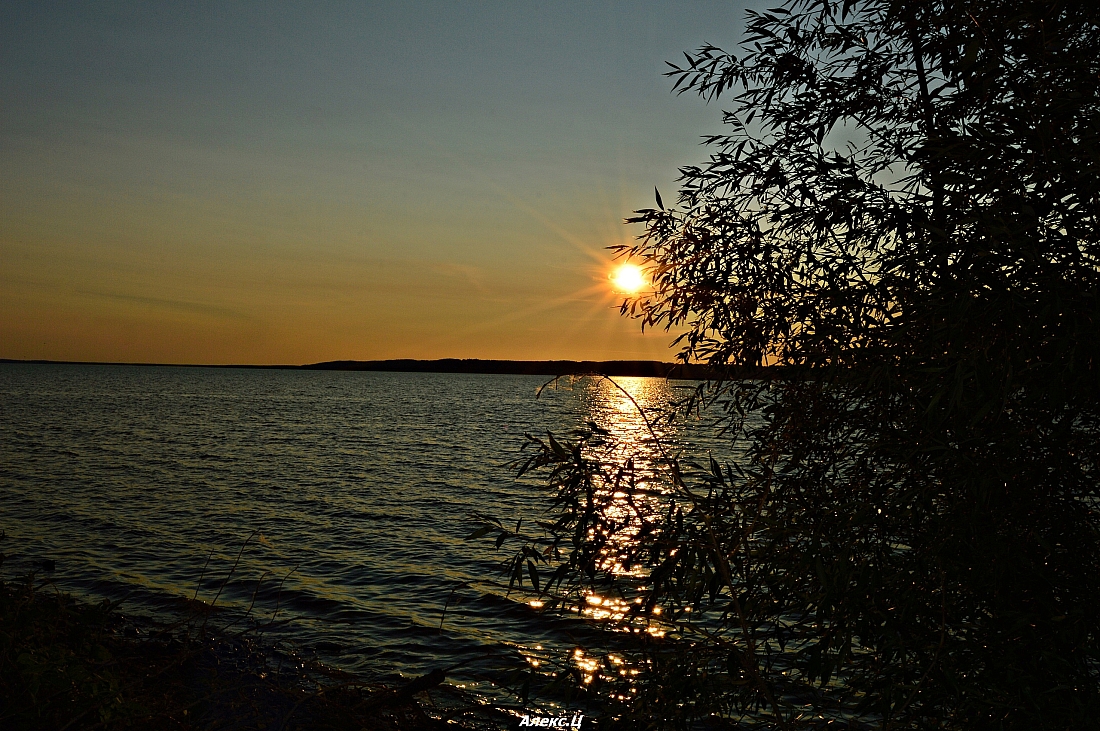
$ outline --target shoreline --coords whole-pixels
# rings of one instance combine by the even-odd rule
[[[255,728],[309,731],[334,728],[352,728],[370,731],[431,731],[442,729],[504,728],[509,722],[505,713],[480,705],[446,683],[443,669],[393,685],[371,682],[303,656],[294,650],[265,642],[261,633],[246,631],[232,634],[211,629],[205,620],[214,608],[200,602],[172,623],[121,614],[117,604],[79,600],[30,574],[18,581],[0,581],[0,720],[5,727],[82,729],[123,727],[140,729]]]

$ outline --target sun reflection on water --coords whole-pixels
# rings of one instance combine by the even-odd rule
[[[623,377],[614,379],[590,379],[586,396],[586,407],[591,421],[612,434],[623,453],[633,455],[637,458],[657,460],[662,456],[658,439],[662,442],[674,441],[678,435],[667,422],[656,418],[676,397],[674,387],[665,379],[636,377]]]
[[[613,543],[600,551],[604,559],[602,568],[618,577],[642,579],[647,572],[639,565],[625,566],[622,560],[624,550],[630,546],[641,527],[637,519],[640,509],[654,510],[664,501],[669,489],[667,474],[662,474],[672,452],[677,449],[682,437],[680,425],[665,418],[671,404],[677,397],[675,386],[662,378],[624,377],[613,379],[591,379],[587,387],[585,402],[589,422],[608,433],[609,445],[605,460],[623,469],[621,481],[616,481],[605,510],[605,516],[620,526]],[[625,612],[601,604],[599,609],[588,608],[584,613],[593,619],[620,621]]]
[[[677,631],[682,612],[643,600],[648,569],[644,561],[631,557],[631,549],[637,545],[643,518],[663,514],[673,489],[668,470],[670,459],[689,446],[684,422],[665,419],[670,403],[683,398],[682,387],[659,378],[585,378],[571,383],[583,408],[580,415],[594,432],[605,436],[596,448],[601,462],[611,468],[611,478],[604,485],[603,516],[615,526],[590,528],[589,539],[607,538],[600,551],[603,569],[616,578],[615,589],[586,590],[582,594],[548,600],[546,596],[528,597],[527,604],[533,611],[562,610],[611,629],[618,640],[610,639],[606,647],[575,647],[564,660],[586,687],[598,680],[623,679],[630,685],[641,672],[627,636],[657,641]],[[549,675],[555,663],[549,655],[527,652],[523,653],[530,668]],[[623,692],[635,693],[618,686],[618,700],[624,700]],[[592,530],[606,531],[599,536]]]

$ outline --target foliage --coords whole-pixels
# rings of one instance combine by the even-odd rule
[[[613,711],[625,722],[684,728],[699,717],[747,718],[780,728],[1060,729],[1093,727],[1100,716],[1100,463],[1100,197],[1100,6],[1082,2],[795,0],[768,12],[751,12],[741,58],[706,45],[670,71],[678,90],[729,100],[728,135],[709,137],[710,161],[683,169],[678,206],[637,212],[645,234],[618,252],[644,262],[655,279],[653,296],[623,303],[647,327],[680,328],[681,358],[723,366],[766,366],[764,378],[727,380],[706,393],[726,406],[728,434],[750,445],[746,461],[695,466],[669,459],[657,484],[631,462],[605,460],[606,436],[589,429],[564,442],[541,438],[527,470],[543,470],[557,494],[557,511],[538,536],[519,536],[534,587],[568,605],[594,589],[626,603],[620,627],[639,629],[660,606],[667,636],[644,643],[633,658],[640,679],[610,694],[635,699]]]
[[[14,728],[36,728],[59,727],[76,715],[85,715],[95,722],[109,722],[127,711],[119,695],[120,683],[106,637],[105,627],[109,605],[78,605],[62,595],[36,603],[32,576],[17,586],[0,585],[0,696],[4,701],[0,715],[5,725]]]

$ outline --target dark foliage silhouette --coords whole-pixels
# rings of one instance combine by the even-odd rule
[[[622,599],[620,628],[651,629],[625,664],[638,674],[607,672],[599,692],[624,700],[608,712],[626,727],[685,727],[704,716],[783,728],[1090,729],[1100,717],[1100,489],[1100,230],[1100,5],[1070,2],[918,2],[798,0],[750,17],[739,56],[706,45],[669,71],[676,89],[726,103],[727,134],[708,138],[709,161],[683,169],[678,203],[636,213],[642,236],[618,252],[646,265],[655,280],[652,296],[624,302],[624,314],[678,333],[681,359],[722,367],[769,366],[758,378],[732,377],[699,393],[725,406],[727,434],[749,446],[738,464],[688,464],[669,457],[652,468],[608,456],[607,436],[592,428],[567,439],[541,438],[524,470],[545,474],[557,494],[556,510],[534,535],[492,528],[521,547],[509,570],[563,607],[577,604],[593,589]]]

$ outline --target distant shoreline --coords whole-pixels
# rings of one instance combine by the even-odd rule
[[[301,365],[200,364],[67,361],[35,359],[12,359],[0,358],[0,363],[48,365],[104,365],[117,366],[258,369],[364,371],[427,373],[448,373],[551,376],[596,374],[614,377],[655,377],[682,380],[712,380],[718,377],[717,371],[703,364],[682,364],[643,360],[622,360],[602,361],[458,359],[450,358],[431,360],[397,359],[361,361],[355,360],[340,360]]]

